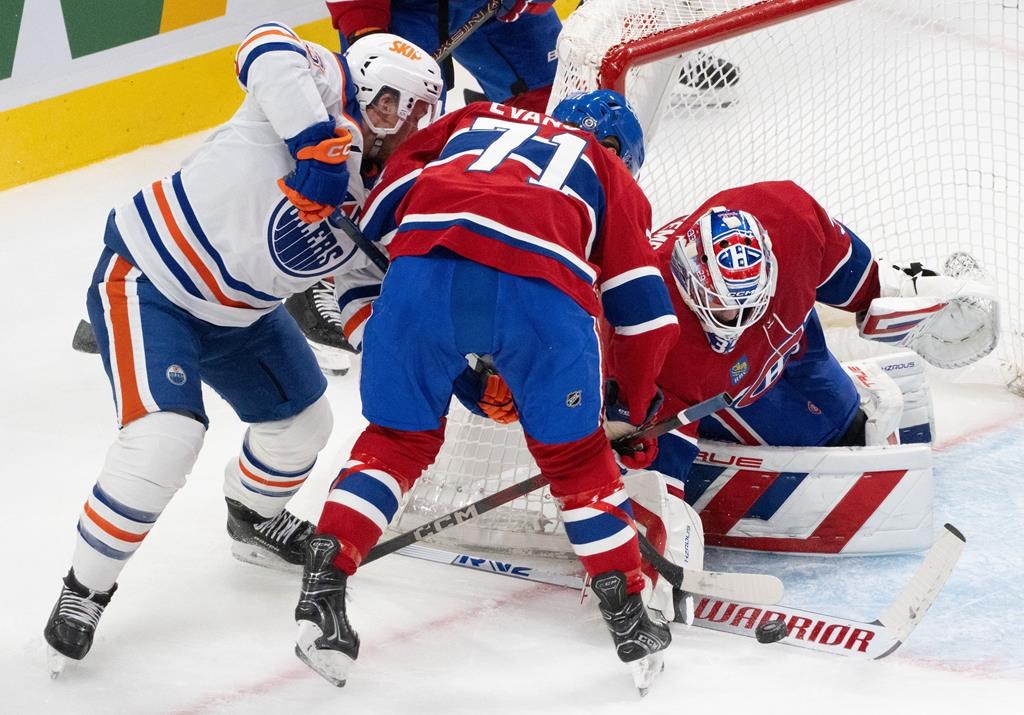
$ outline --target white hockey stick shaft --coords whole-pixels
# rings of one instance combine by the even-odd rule
[[[585,578],[578,573],[562,573],[545,571],[525,564],[501,560],[473,554],[458,553],[419,544],[401,548],[397,553],[407,556],[517,578],[573,588],[582,588]],[[685,581],[688,591],[717,598],[769,604],[777,603],[783,595],[781,581],[771,575],[701,571],[683,568]]]

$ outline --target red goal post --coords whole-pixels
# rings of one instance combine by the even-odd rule
[[[598,85],[625,94],[626,70],[636,66],[678,56],[712,42],[718,42],[781,22],[793,20],[805,14],[825,9],[852,0],[762,0],[749,5],[728,9],[728,3],[721,3],[723,11],[688,24],[670,28],[618,44],[609,49],[602,59],[598,76]],[[692,5],[684,0],[675,4]]]

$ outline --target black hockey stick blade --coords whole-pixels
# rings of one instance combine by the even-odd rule
[[[88,321],[82,319],[77,326],[73,337],[72,344],[73,349],[77,351],[89,354],[98,354],[99,350],[94,330]]]

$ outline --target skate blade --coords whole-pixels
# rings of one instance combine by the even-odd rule
[[[286,573],[301,573],[303,569],[302,564],[292,564],[256,545],[232,541],[232,554],[237,560],[258,566]]]
[[[309,342],[319,367],[324,374],[331,376],[342,376],[346,374],[351,367],[351,355],[340,348],[333,348],[315,343]]]
[[[68,662],[68,658],[48,645],[46,647],[47,665],[51,679],[56,680],[63,672]]]
[[[308,621],[299,621],[295,647],[295,653],[305,664],[322,677],[336,687],[342,687],[346,684],[347,676],[355,661],[348,656],[336,650],[320,649],[315,646],[316,642],[322,635],[321,628]]]
[[[648,692],[651,686],[664,669],[664,653],[660,651],[630,663],[635,684],[641,697],[645,696]]]

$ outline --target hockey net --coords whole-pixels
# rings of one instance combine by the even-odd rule
[[[986,360],[1013,391],[1024,392],[1024,340],[1021,323],[1022,103],[1021,69],[1024,64],[1024,17],[1016,0],[589,0],[568,19],[558,44],[559,66],[552,103],[576,90],[610,87],[626,93],[641,119],[647,140],[647,160],[639,180],[652,202],[655,228],[695,207],[717,190],[763,180],[793,179],[872,246],[878,256],[939,267],[956,250],[971,253],[996,280],[1002,305],[1000,346]],[[396,527],[405,530],[536,473],[517,424],[507,427],[480,420],[453,404],[444,450],[414,491]],[[567,553],[554,502],[545,489],[450,531],[450,545],[503,553]]]

